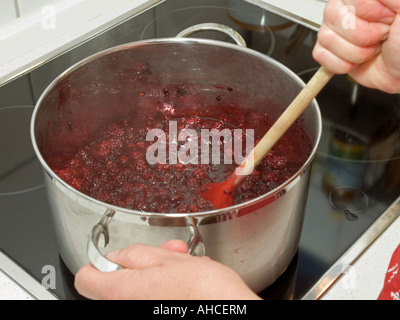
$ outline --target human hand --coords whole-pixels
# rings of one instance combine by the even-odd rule
[[[324,12],[324,21],[318,34],[318,39],[313,51],[313,56],[318,62],[337,74],[347,73],[355,80],[362,85],[391,93],[400,93],[400,1],[396,0],[329,0]]]
[[[90,299],[147,300],[153,299],[164,300],[213,300],[222,299],[239,300],[260,299],[232,269],[207,257],[197,257],[187,254],[187,245],[181,240],[171,240],[158,247],[136,244],[118,251],[114,251],[106,255],[108,259],[124,267],[124,269],[111,272],[101,272],[89,264],[80,269],[75,277],[75,287],[80,294]]]

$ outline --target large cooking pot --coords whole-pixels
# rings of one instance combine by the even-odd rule
[[[233,88],[234,100],[245,102],[250,111],[257,106],[251,102],[260,99],[270,98],[283,110],[305,85],[294,73],[270,57],[238,45],[219,41],[187,38],[170,38],[136,42],[115,47],[93,55],[71,67],[54,80],[42,94],[33,112],[31,134],[35,151],[45,171],[45,177],[60,254],[69,269],[74,273],[89,261],[104,272],[120,268],[105,258],[102,251],[125,247],[133,243],[158,245],[170,239],[181,239],[188,241],[190,254],[204,254],[233,268],[255,292],[259,292],[276,280],[285,270],[293,258],[298,248],[309,184],[310,168],[321,134],[321,117],[316,101],[312,103],[302,116],[306,133],[312,141],[312,151],[308,159],[296,174],[279,187],[253,200],[224,209],[197,213],[163,214],[131,210],[113,206],[85,195],[64,182],[52,170],[43,156],[44,149],[67,150],[81,144],[90,137],[91,132],[109,120],[132,112],[126,108],[139,108],[134,112],[141,113],[140,107],[128,102],[136,101],[138,92],[149,92],[154,84],[159,86],[190,84],[190,90],[195,108],[209,107],[216,103],[215,95],[226,93],[226,88]],[[187,35],[201,28],[197,27],[181,34]],[[243,45],[242,39],[235,34],[236,43]],[[234,31],[222,26],[223,32],[230,34]],[[104,246],[98,243],[104,237]]]

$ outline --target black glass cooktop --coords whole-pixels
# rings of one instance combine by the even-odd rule
[[[319,67],[310,54],[317,32],[243,1],[235,0],[167,0],[159,5],[121,23],[14,81],[0,88],[0,212],[1,216],[0,233],[0,250],[41,284],[46,274],[46,266],[54,267],[56,276],[55,287],[47,289],[59,299],[82,299],[73,287],[73,276],[59,257],[40,165],[31,146],[29,131],[30,119],[35,102],[46,87],[57,75],[76,62],[94,53],[119,44],[150,38],[173,37],[182,30],[197,23],[212,22],[222,23],[235,29],[244,37],[249,47],[272,57],[286,65],[306,81]],[[317,155],[313,163],[311,180],[302,235],[298,252],[286,272],[272,285],[260,294],[263,298],[280,299],[301,299],[321,277],[360,236],[398,197],[400,188],[400,148],[399,142],[400,122],[400,96],[386,94],[360,86],[346,76],[335,76],[319,96],[318,100],[323,118],[323,135]],[[204,32],[192,36],[228,41],[232,41],[219,34]]]

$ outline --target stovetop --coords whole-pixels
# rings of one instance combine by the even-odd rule
[[[31,276],[34,280],[45,286],[49,266],[55,270],[55,288],[47,288],[57,299],[82,299],[73,286],[73,276],[60,258],[51,221],[50,208],[43,183],[42,170],[31,145],[29,127],[33,106],[47,85],[59,74],[71,65],[92,54],[115,45],[149,38],[172,37],[187,27],[198,23],[209,22],[223,23],[237,30],[245,39],[249,47],[272,57],[281,62],[297,73],[306,82],[319,66],[310,55],[317,34],[312,30],[240,0],[167,0],[161,4],[125,21],[52,60],[14,81],[0,88],[0,148],[2,152],[0,159],[0,205],[2,222],[0,226],[0,249],[8,258]],[[273,284],[259,295],[265,298],[282,299],[301,299],[324,274],[385,211],[398,197],[400,189],[400,147],[399,143],[400,121],[400,96],[387,94],[360,86],[346,75],[334,77],[317,99],[323,116],[323,137],[313,164],[304,224],[298,252],[285,273]],[[204,32],[192,36],[231,41],[218,34]]]

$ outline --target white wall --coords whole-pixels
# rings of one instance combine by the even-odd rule
[[[30,0],[14,0],[14,2],[15,2],[20,15],[22,16],[27,14],[35,10],[39,9],[48,4],[52,2],[56,2],[57,0]]]
[[[40,10],[46,5],[58,0],[0,0],[0,25],[3,25],[22,16],[26,15],[36,10]]]
[[[4,24],[17,18],[17,12],[14,0],[0,0],[0,25]]]

